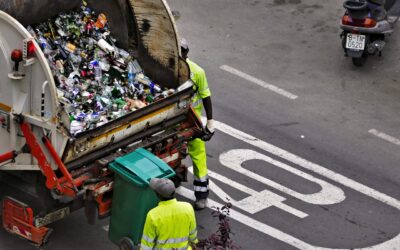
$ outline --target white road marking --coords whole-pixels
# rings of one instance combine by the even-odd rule
[[[246,80],[256,84],[260,86],[270,90],[274,92],[290,99],[294,100],[298,98],[298,96],[291,93],[276,86],[256,78],[241,71],[231,67],[227,65],[223,65],[219,67],[221,69],[235,75],[240,77]]]
[[[260,232],[275,238],[300,249],[315,249],[315,247],[296,238],[281,231],[277,229],[260,222],[245,215],[236,211],[235,209],[231,209],[229,217],[243,224]],[[194,195],[192,191],[184,187],[179,187],[176,192],[177,194],[181,195],[186,198],[194,201],[195,199]],[[219,207],[222,207],[223,205],[211,199],[208,199],[208,207],[215,210]]]
[[[308,161],[283,149],[279,148],[275,146],[220,122],[215,122],[216,128],[228,135],[250,144],[286,160],[296,164],[301,167],[307,169],[361,193],[400,210],[400,201],[393,198],[385,194],[371,188],[355,181],[347,177],[334,172],[317,164]],[[235,211],[232,210],[231,217],[248,226],[295,247],[301,249],[331,249],[311,245],[298,239],[275,228],[271,227]],[[372,246],[360,249],[378,250],[389,249],[399,249],[400,243],[400,233],[397,236],[385,242]],[[192,195],[190,190],[180,190],[180,193],[186,197]],[[213,201],[209,203],[209,207],[216,206]]]
[[[270,236],[274,238],[299,249],[316,250],[342,250],[337,248],[325,248],[312,245],[305,242],[284,232],[263,223],[241,213],[236,211],[235,209],[231,209],[229,217],[255,230]],[[380,244],[373,246],[365,248],[355,249],[358,250],[384,250],[389,249],[394,250],[399,249],[398,246],[400,246],[400,239],[399,235],[394,238],[390,240]],[[193,201],[196,200],[192,191],[182,186],[177,189],[176,193],[184,197]],[[215,210],[219,207],[222,207],[223,205],[211,199],[208,199],[208,208]]]
[[[310,204],[323,205],[328,205],[340,203],[346,198],[343,190],[327,182],[276,160],[250,149],[236,149],[225,152],[220,155],[220,162],[225,166],[235,171],[251,178],[274,188],[280,191],[290,195]],[[297,192],[276,182],[257,174],[242,167],[243,163],[252,160],[259,160],[267,162],[286,171],[316,184],[322,188],[318,192],[309,194],[305,194]]]
[[[103,226],[102,229],[107,232],[109,231],[109,225],[105,225],[107,226]]]
[[[215,121],[215,127],[222,132],[226,133],[228,135],[261,149],[277,156],[293,163],[299,166],[314,172],[320,175],[330,179],[359,192],[398,209],[400,210],[400,201],[397,200],[387,195],[362,184],[355,181],[347,177],[302,158],[287,151],[270,144],[248,134],[247,134],[221,122]]]
[[[210,180],[209,187],[210,185],[210,190],[223,200],[227,198],[230,200],[233,205],[251,214],[254,214],[263,210],[270,207],[274,206],[291,214],[300,218],[304,218],[308,216],[308,214],[287,205],[282,202],[287,199],[270,191],[265,190],[258,192],[243,185],[237,182],[219,174],[210,170],[208,171],[209,176],[241,191],[250,195],[250,196],[244,199],[237,201],[227,194],[212,181]],[[192,174],[193,172],[192,167],[188,168]]]
[[[388,142],[392,143],[396,145],[400,145],[400,140],[396,138],[379,131],[375,129],[372,129],[368,131],[369,133],[378,137]]]

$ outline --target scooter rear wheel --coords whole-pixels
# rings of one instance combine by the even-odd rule
[[[367,56],[365,55],[361,56],[363,57],[356,58],[352,58],[353,65],[357,67],[362,67],[365,63],[367,59]]]

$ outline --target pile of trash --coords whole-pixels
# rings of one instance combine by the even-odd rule
[[[27,27],[28,31],[33,35],[47,58],[55,79],[59,100],[70,118],[70,133],[74,135],[103,125],[109,122],[166,97],[174,93],[174,89],[163,89],[146,76],[138,62],[130,53],[116,46],[116,41],[110,34],[110,28],[105,14],[97,14],[84,5],[79,10],[63,13],[48,21],[34,26]]]

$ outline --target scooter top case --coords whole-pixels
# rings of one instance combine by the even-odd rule
[[[343,6],[346,10],[347,14],[353,18],[358,19],[362,19],[368,17],[370,10],[369,10],[367,1],[362,1],[348,0],[343,3]]]

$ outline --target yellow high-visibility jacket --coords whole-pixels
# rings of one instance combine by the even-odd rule
[[[192,106],[199,117],[201,117],[201,114],[203,106],[202,99],[211,96],[211,92],[208,83],[204,69],[200,67],[200,66],[188,59],[186,60],[189,66],[191,73],[191,79],[194,83],[194,87],[196,92],[194,97],[193,98],[193,102]]]
[[[175,199],[171,199],[171,200],[159,202],[158,206],[149,211],[147,215],[142,237],[141,242],[141,250],[164,249],[192,249],[190,245],[198,242],[197,237],[197,229],[194,211],[192,205],[186,202],[179,202]]]

